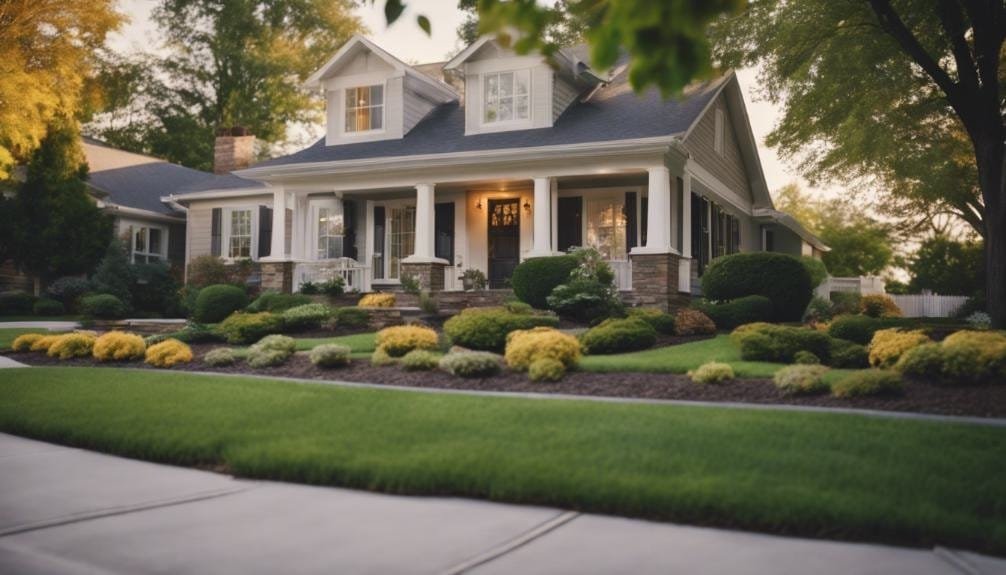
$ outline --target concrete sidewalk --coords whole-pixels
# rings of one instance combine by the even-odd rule
[[[219,474],[129,460],[0,434],[0,573],[475,573],[541,573],[836,574],[913,574],[1006,573],[1006,561],[966,553],[796,539],[573,513],[555,509],[501,504],[452,498],[406,497],[281,483],[238,480]]]

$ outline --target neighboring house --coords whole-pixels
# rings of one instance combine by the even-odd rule
[[[604,73],[587,66],[585,46],[559,51],[553,68],[539,56],[518,56],[488,38],[477,41],[444,65],[409,66],[359,35],[353,38],[309,80],[327,96],[327,131],[325,137],[307,149],[195,184],[167,198],[188,207],[188,260],[203,254],[256,260],[264,286],[289,291],[304,281],[340,274],[359,290],[395,289],[403,276],[416,276],[428,290],[460,289],[459,274],[468,267],[485,271],[492,288],[505,287],[515,266],[523,259],[562,252],[574,246],[595,246],[611,263],[624,296],[631,302],[665,307],[683,302],[712,258],[740,251],[766,250],[813,255],[828,249],[787,215],[773,209],[735,74],[688,88],[680,99],[665,100],[653,89],[637,96],[630,88],[624,64]],[[225,136],[217,144],[217,163],[239,167],[250,163],[251,135]]]

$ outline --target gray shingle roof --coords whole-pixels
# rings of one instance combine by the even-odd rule
[[[186,193],[213,190],[246,189],[251,188],[268,187],[265,183],[240,177],[233,174],[226,174],[224,175],[211,175],[209,177],[178,189],[173,193]]]

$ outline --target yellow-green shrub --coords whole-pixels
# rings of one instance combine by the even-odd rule
[[[897,372],[886,370],[870,369],[866,370],[855,371],[840,380],[832,386],[832,395],[841,398],[850,398],[875,395],[890,395],[902,393],[903,385],[901,377]]]
[[[167,339],[148,348],[145,354],[145,362],[156,367],[169,368],[180,363],[187,363],[192,361],[193,355],[191,349],[187,344],[175,339]]]
[[[376,338],[376,347],[392,357],[401,357],[409,352],[417,349],[428,350],[435,350],[438,346],[438,334],[432,329],[415,325],[405,325],[386,328],[378,332]]]
[[[576,337],[548,327],[539,327],[526,330],[513,331],[508,335],[505,354],[505,361],[510,368],[522,371],[527,370],[532,362],[542,358],[550,358],[559,361],[567,368],[572,368],[578,363],[581,353],[580,344]]]
[[[34,340],[30,347],[30,351],[37,352],[47,352],[50,347],[58,340],[61,335],[44,335],[41,337]]]
[[[860,310],[864,315],[877,318],[891,318],[902,317],[902,312],[893,300],[889,296],[882,294],[875,294],[863,296],[860,301]]]
[[[46,334],[38,333],[26,333],[28,334],[23,334],[15,338],[11,345],[11,349],[16,352],[26,352],[31,350],[34,343],[43,338],[46,337]]]
[[[1006,382],[1006,335],[996,332],[963,330],[948,336],[941,344],[941,354],[943,359],[942,380],[948,384],[962,384],[992,382]]]
[[[894,366],[905,352],[919,346],[931,342],[930,338],[921,331],[900,331],[895,328],[876,331],[869,345],[869,362],[872,367],[887,368]]]
[[[559,360],[547,357],[543,357],[533,361],[528,368],[528,376],[533,381],[558,381],[562,379],[566,371],[564,364]]]
[[[394,294],[390,293],[372,293],[366,294],[359,300],[357,307],[394,307],[396,302],[396,298]]]
[[[718,384],[733,379],[735,375],[731,365],[714,361],[705,363],[694,370],[690,370],[687,374],[693,382],[701,384]]]
[[[141,336],[132,333],[119,331],[112,331],[99,336],[93,346],[92,355],[100,361],[117,361],[137,359],[143,358],[146,348],[144,340]]]
[[[86,357],[91,355],[94,344],[96,340],[96,336],[89,333],[78,332],[61,335],[56,340],[49,348],[47,352],[48,356],[53,357],[57,357],[62,360],[77,357]]]

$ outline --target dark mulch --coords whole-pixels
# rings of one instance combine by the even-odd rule
[[[342,369],[323,370],[312,365],[304,353],[297,354],[284,366],[254,370],[242,362],[225,368],[207,366],[201,361],[202,355],[217,344],[192,345],[196,359],[192,363],[174,368],[195,371],[250,374],[320,380],[333,380],[426,388],[515,392],[555,393],[573,395],[734,402],[874,409],[878,410],[989,417],[1006,417],[1006,385],[948,388],[917,382],[907,383],[905,393],[899,396],[840,399],[829,396],[791,397],[781,394],[768,379],[741,379],[717,385],[697,385],[682,375],[650,373],[605,373],[571,372],[559,383],[533,383],[523,374],[505,371],[494,377],[482,379],[463,379],[441,372],[407,372],[396,366],[375,367],[363,360],[354,360],[350,366]],[[62,361],[40,354],[13,354],[15,359],[31,365],[112,366],[117,364],[101,364],[88,358]],[[128,367],[150,367],[140,362],[121,364]]]

